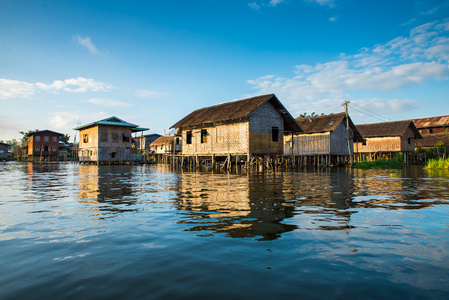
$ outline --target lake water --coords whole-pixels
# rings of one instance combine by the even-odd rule
[[[70,163],[52,164],[10,163],[0,163],[0,299],[327,299],[393,299],[414,298],[443,299],[449,296],[449,174],[428,174],[420,168],[411,168],[401,171],[332,170],[238,174],[173,171],[166,165],[114,166],[81,165]]]

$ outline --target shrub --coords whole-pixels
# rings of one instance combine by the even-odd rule
[[[375,168],[382,169],[400,169],[404,167],[403,157],[402,153],[397,153],[393,158],[389,159],[379,159],[372,161],[367,161],[367,160],[359,162],[354,165],[354,168],[367,169]]]

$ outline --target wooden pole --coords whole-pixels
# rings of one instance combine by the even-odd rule
[[[348,108],[348,104],[350,103],[349,101],[345,101],[342,105],[343,106],[345,106],[346,124],[346,133],[348,149],[348,152],[350,160],[350,165],[352,168],[353,163],[353,159],[350,146],[349,133],[349,125]]]

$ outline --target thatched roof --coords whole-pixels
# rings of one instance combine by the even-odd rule
[[[172,144],[174,140],[174,136],[162,136],[158,138],[151,143],[150,146],[154,146],[167,145]]]
[[[273,94],[264,95],[240,100],[203,108],[194,111],[172,126],[170,128],[182,128],[206,125],[211,125],[223,122],[247,119],[254,110],[266,102],[270,102],[284,119],[284,126],[287,131],[301,132],[302,131],[294,119],[281,103],[277,97]]]
[[[333,114],[329,115],[312,117],[300,118],[295,119],[305,134],[321,133],[330,132],[334,132],[337,128],[342,122],[346,122],[346,115],[343,111],[342,113]],[[354,140],[360,141],[363,139],[357,128],[353,123],[349,116],[349,126],[352,130],[354,134]]]
[[[414,124],[412,120],[405,120],[403,121],[398,121],[377,123],[360,125],[356,125],[358,130],[364,138],[381,137],[388,137],[403,136],[409,126],[415,134],[415,139],[421,139],[422,137],[418,130]]]
[[[413,121],[418,129],[430,128],[449,127],[449,116],[439,116],[437,117],[430,117],[426,118],[414,119]]]

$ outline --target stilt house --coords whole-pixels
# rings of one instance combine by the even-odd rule
[[[148,130],[148,128],[141,128],[134,124],[126,122],[114,116],[75,128],[75,130],[79,130],[80,141],[79,144],[79,151],[78,153],[80,162],[105,163],[119,163],[131,161],[132,133]]]
[[[194,111],[172,126],[178,129],[178,133],[182,138],[182,155],[187,156],[247,156],[249,161],[251,155],[283,155],[283,137],[285,133],[298,132],[302,131],[300,127],[274,94],[264,95],[217,105],[200,109]]]
[[[158,138],[150,144],[150,150],[155,154],[176,154],[181,152],[182,150],[182,146],[181,139],[178,135],[177,137],[173,136],[161,136]]]
[[[61,135],[63,134],[48,130],[43,130],[41,131],[33,132],[28,134],[28,152],[27,152],[29,160],[50,161],[57,161],[59,158],[59,140]]]
[[[138,136],[134,138],[135,144],[137,149],[139,149],[143,151],[150,151],[150,146],[152,142],[153,142],[161,136],[160,134],[146,134],[148,135]]]
[[[434,148],[441,145],[444,149],[440,149],[447,153],[449,149],[449,116],[440,116],[438,117],[434,117],[415,119],[413,121],[420,132],[423,138],[423,139],[417,141],[415,147],[426,148]]]
[[[415,151],[415,141],[423,138],[412,120],[406,120],[404,121],[386,122],[362,125],[356,125],[358,130],[366,141],[366,145],[358,142],[354,145],[356,154],[360,160],[371,160],[384,157],[384,158],[388,158],[398,153],[406,154]]]
[[[299,118],[295,119],[302,129],[303,133],[292,134],[284,136],[284,155],[289,156],[294,156],[297,163],[301,165],[311,165],[309,164],[324,166],[343,164],[349,159],[349,155],[353,155],[353,140],[362,141],[362,137],[350,118],[346,118],[345,112],[323,116]]]

